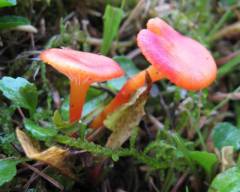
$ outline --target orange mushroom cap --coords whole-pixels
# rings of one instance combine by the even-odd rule
[[[77,51],[67,48],[59,49],[54,48],[43,51],[40,55],[40,59],[54,67],[58,71],[66,75],[69,79],[79,81],[84,81],[84,83],[90,84],[96,82],[102,82],[110,79],[115,78],[122,76],[124,72],[115,61],[107,57],[100,55],[92,53]]]
[[[172,82],[178,86],[184,88],[188,90],[199,90],[204,88],[208,86],[215,80],[217,71],[216,63],[208,50],[202,45],[198,42],[188,37],[182,35],[176,31],[170,26],[165,22],[159,18],[154,18],[149,20],[147,24],[147,28],[140,31],[137,37],[137,42],[143,54],[150,63]]]
[[[81,117],[82,110],[86,95],[89,85],[95,82],[100,82],[122,76],[124,72],[118,65],[115,61],[109,58],[104,56],[91,53],[76,51],[68,48],[60,49],[52,48],[54,49],[50,49],[43,51],[40,55],[40,59],[54,67],[55,69],[64,74],[70,79],[70,122],[73,123],[79,120]]]

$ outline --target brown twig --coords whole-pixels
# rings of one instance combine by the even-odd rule
[[[45,164],[41,162],[37,162],[33,164],[30,166],[37,168],[41,168],[44,164],[45,166]],[[19,169],[18,169],[17,173],[20,174],[24,172],[29,170],[29,168],[27,167],[23,167]]]
[[[159,99],[161,107],[162,107],[166,114],[170,122],[170,126],[173,128],[175,127],[174,116],[170,110],[170,109],[167,104],[166,104],[163,96],[161,92],[159,92]]]
[[[33,33],[29,33],[30,38],[31,42],[32,49],[35,50],[36,49],[35,44],[34,34]]]
[[[90,141],[90,142],[95,140],[95,138],[98,138],[100,134],[104,131],[104,127],[102,127],[97,129],[96,129],[91,132],[87,135],[87,140]]]
[[[121,27],[119,31],[119,34],[122,34],[127,26],[131,23],[131,21],[135,19],[136,18],[138,18],[138,14],[139,15],[141,14],[143,9],[144,9],[145,1],[146,0],[140,0],[133,10],[132,11],[129,16],[125,21]]]
[[[160,192],[157,186],[155,185],[154,180],[152,177],[149,177],[149,182],[150,186],[155,190],[153,191]]]
[[[240,50],[238,51],[236,51],[226,56],[216,60],[217,65],[221,66],[222,65],[226,63],[233,58],[239,55],[240,55]]]
[[[229,38],[238,37],[240,34],[240,22],[236,22],[236,23],[229,25],[225,27],[214,35],[212,39],[213,40],[218,40],[226,37]]]
[[[40,171],[36,168],[31,165],[26,163],[22,163],[23,165],[27,167],[31,170],[35,172],[37,174],[42,177],[50,183],[59,189],[61,190],[59,191],[63,191],[64,189],[63,185],[62,185],[57,181],[51,177],[41,171]]]
[[[214,94],[209,97],[210,100],[215,101],[221,101],[227,98],[231,100],[240,100],[240,94],[239,92],[233,93],[226,93],[218,92]]]
[[[50,84],[51,88],[51,91],[54,104],[57,109],[59,109],[61,106],[61,100],[60,95],[57,89],[56,89],[51,85]]]
[[[135,49],[127,54],[126,57],[130,59],[132,59],[139,55],[140,53],[141,55],[141,50],[138,48]]]
[[[178,192],[180,187],[183,183],[187,177],[188,176],[188,172],[185,172],[178,180],[176,184],[172,190],[170,191],[173,192]]]
[[[159,130],[161,130],[165,127],[164,126],[163,124],[159,122],[157,118],[149,114],[147,114],[148,119],[149,119],[154,126]]]
[[[127,41],[123,41],[117,42],[115,41],[112,43],[113,47],[118,47],[123,48],[132,46],[133,42],[135,42],[135,39],[131,39]],[[103,40],[101,39],[96,38],[92,37],[88,37],[86,40],[86,42],[92,45],[98,46],[102,45]]]
[[[34,172],[28,181],[24,186],[23,189],[24,187],[24,191],[28,191],[27,190],[30,186],[39,176],[40,175]],[[47,170],[48,166],[41,171],[42,172],[43,172]]]
[[[26,118],[23,112],[19,106],[17,109],[19,113],[23,120],[24,119]]]

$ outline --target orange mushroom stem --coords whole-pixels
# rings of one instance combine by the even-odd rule
[[[117,109],[120,106],[125,103],[127,103],[132,96],[139,88],[143,87],[146,81],[146,72],[148,72],[152,82],[154,82],[164,78],[164,75],[160,74],[153,66],[151,66],[137,74],[133,77],[128,80],[121,89],[111,102],[107,105],[104,109],[94,120],[91,124],[90,127],[94,129],[101,127],[103,125],[103,121],[106,119],[107,115],[111,113]]]
[[[53,67],[61,73],[67,76],[70,80],[70,123],[73,123],[77,121],[81,118],[82,110],[86,95],[89,87],[92,83],[105,81],[122,76],[124,73],[122,69],[118,65],[115,61],[107,57],[101,55],[85,52],[76,51],[68,48],[60,49],[53,48],[43,51],[40,55],[40,59],[47,63]]]
[[[169,79],[170,81],[178,86],[187,90],[197,91],[207,87],[215,80],[217,70],[215,61],[208,50],[198,42],[177,32],[173,28],[160,18],[153,18],[148,21],[147,28],[142,30],[138,33],[137,40],[138,45],[142,53],[150,64],[153,65],[147,69],[153,82],[165,78]],[[145,70],[127,81],[126,83],[114,99],[106,107],[102,113],[94,120],[90,126],[92,128],[98,128],[102,126],[107,115],[115,110],[121,105],[129,101],[130,97],[136,92],[136,90],[143,86],[145,82]]]
[[[85,83],[80,83],[73,80],[70,83],[70,123],[73,123],[77,121],[81,118],[81,116],[87,92],[87,91],[89,88],[89,84]]]

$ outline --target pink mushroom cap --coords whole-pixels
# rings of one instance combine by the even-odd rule
[[[169,25],[160,18],[153,18],[148,21],[147,25],[147,29],[144,29],[139,32],[137,38],[138,45],[146,59],[160,72],[173,83],[182,88],[189,90],[200,90],[208,86],[215,80],[217,71],[216,63],[208,50],[201,44],[197,41],[183,35],[176,31]]]

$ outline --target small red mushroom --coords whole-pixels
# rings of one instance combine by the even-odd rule
[[[89,127],[94,128],[98,128],[102,126],[103,122],[107,115],[117,109],[121,105],[127,102],[136,91],[145,84],[145,73],[148,72],[153,82],[164,78],[168,78],[173,83],[182,88],[193,91],[200,90],[207,87],[215,80],[217,71],[215,62],[209,51],[202,45],[198,42],[188,37],[184,36],[175,30],[160,18],[153,18],[148,21],[147,28],[142,30],[138,33],[137,40],[138,45],[141,51],[146,58],[152,65],[145,70],[136,75],[127,81],[126,83],[116,96],[105,108],[100,114],[92,123]]]
[[[90,85],[95,82],[101,82],[122,76],[124,73],[123,71],[115,61],[109,58],[104,56],[86,52],[77,51],[67,48],[60,49],[52,48],[53,49],[44,50],[40,55],[40,59],[55,68],[56,70],[65,75],[70,79],[70,123],[73,123],[77,121],[81,118],[82,109],[85,99],[87,91]]]

